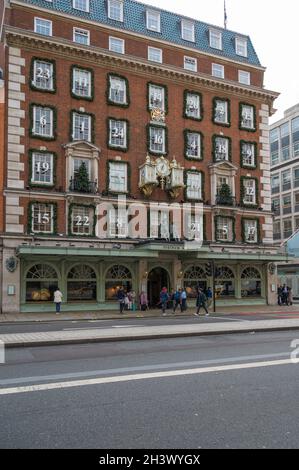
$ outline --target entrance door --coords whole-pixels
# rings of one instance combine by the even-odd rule
[[[168,272],[163,268],[158,267],[149,272],[148,279],[148,294],[149,306],[156,308],[160,300],[160,293],[163,287],[166,287],[170,291],[170,282]]]

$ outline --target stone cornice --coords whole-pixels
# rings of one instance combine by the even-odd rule
[[[279,93],[264,89],[252,86],[243,86],[236,82],[218,79],[202,73],[190,73],[181,68],[160,64],[154,64],[135,56],[113,54],[106,49],[99,48],[92,46],[83,46],[64,39],[42,36],[29,31],[13,27],[6,26],[5,31],[7,44],[11,46],[18,47],[40,53],[51,52],[64,58],[67,57],[79,59],[90,64],[106,67],[111,69],[120,70],[124,73],[124,69],[145,76],[153,75],[153,76],[171,80],[175,80],[182,83],[186,86],[202,86],[210,90],[219,92],[218,90],[236,95],[240,97],[250,97],[268,104],[271,111],[273,108],[273,102],[279,95]]]

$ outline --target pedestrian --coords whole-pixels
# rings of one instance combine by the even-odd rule
[[[278,304],[280,307],[282,304],[282,286],[280,286],[282,285],[278,286],[277,290]]]
[[[56,314],[59,314],[60,312],[61,306],[63,295],[60,290],[59,287],[57,287],[54,293],[54,301],[56,308]]]
[[[117,295],[117,299],[119,303],[120,310],[120,314],[124,314],[123,313],[125,306],[125,293],[122,287],[118,290]]]
[[[127,294],[126,302],[126,306],[127,310],[131,311],[132,309],[132,293],[130,290]]]
[[[197,311],[195,314],[195,316],[200,316],[199,313],[202,306],[206,312],[206,316],[209,316],[209,313],[206,306],[206,297],[203,291],[199,287],[198,292],[196,305],[197,307]]]
[[[148,309],[148,300],[147,295],[143,290],[140,295],[140,307],[142,311],[144,311]]]
[[[136,293],[133,289],[131,292],[131,305],[132,311],[136,311]]]
[[[185,288],[179,290],[181,290],[181,310],[182,312],[187,310],[187,293]]]
[[[130,301],[129,300],[129,296],[127,291],[125,291],[124,304],[125,302],[125,310],[128,310],[129,309],[129,305]]]
[[[207,295],[207,307],[209,308],[211,306],[212,302],[213,295],[212,290],[209,286],[207,292],[207,293],[206,297]]]
[[[167,305],[169,300],[169,295],[166,287],[163,287],[160,293],[160,303],[163,314],[163,316],[166,316],[165,310],[167,309]]]
[[[293,305],[293,297],[292,288],[290,287],[288,291],[288,305],[292,305],[291,306]]]
[[[177,307],[180,305],[181,308],[181,289],[177,290],[173,293],[173,314],[175,314]],[[182,312],[182,307],[181,310]]]
[[[284,283],[282,290],[282,303],[286,305],[287,305],[288,289],[287,285],[285,284]]]

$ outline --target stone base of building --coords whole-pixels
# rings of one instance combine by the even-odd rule
[[[151,308],[158,308],[160,290],[165,286],[169,291],[183,288],[187,291],[189,307],[195,303],[197,285],[204,289],[213,286],[213,278],[211,270],[211,260],[215,265],[215,289],[218,307],[257,305],[275,305],[277,301],[277,277],[273,264],[276,255],[279,260],[285,260],[269,248],[266,254],[258,247],[246,254],[243,247],[230,247],[226,250],[222,245],[205,245],[199,250],[192,251],[186,250],[183,243],[170,243],[161,241],[137,243],[127,240],[115,243],[96,240],[82,241],[54,239],[53,240],[12,237],[3,239],[1,256],[2,264],[1,276],[2,294],[1,305],[2,313],[53,312],[53,292],[58,286],[63,294],[63,310],[67,312],[118,310],[117,292],[120,287],[135,292],[137,306],[140,293],[146,292]]]

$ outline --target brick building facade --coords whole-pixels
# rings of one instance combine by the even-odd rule
[[[195,284],[201,283],[205,287],[211,284],[210,261],[216,262],[216,283],[218,303],[274,303],[276,278],[272,263],[284,259],[273,246],[268,121],[277,94],[263,88],[264,68],[260,65],[250,39],[246,36],[150,7],[131,0],[71,1],[28,0],[6,2],[2,40],[4,47],[5,111],[7,119],[3,152],[4,204],[4,225],[2,232],[2,312],[52,310],[52,290],[58,283],[64,295],[65,309],[79,310],[88,305],[90,309],[116,308],[115,295],[120,284],[137,292],[147,291],[152,304],[156,303],[159,290],[164,284],[169,288],[185,287],[192,299]],[[205,242],[200,250],[185,250],[185,244],[171,230],[171,217],[167,216],[167,236],[160,231],[165,224],[161,215],[147,217],[149,224],[146,236],[136,241],[126,231],[126,223],[118,219],[104,240],[99,233],[101,215],[99,207],[104,202],[115,204],[118,195],[125,195],[127,207],[138,201],[148,207],[150,202],[203,203],[203,228]]]

